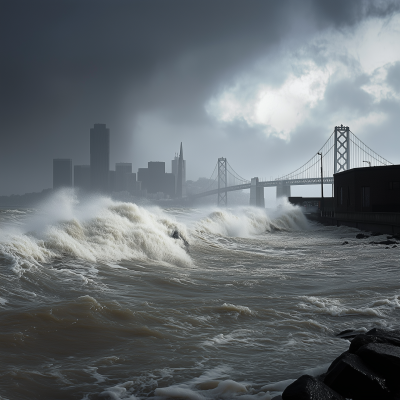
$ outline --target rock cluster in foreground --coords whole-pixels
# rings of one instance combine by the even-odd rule
[[[375,328],[366,333],[355,335],[348,331],[341,332],[338,336],[351,340],[350,348],[333,361],[326,373],[316,378],[308,375],[302,376],[286,388],[282,394],[282,400],[343,400],[347,399],[358,400],[400,400],[400,330],[391,331]]]

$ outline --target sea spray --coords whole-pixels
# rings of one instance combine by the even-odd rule
[[[275,231],[307,230],[310,227],[302,211],[297,207],[286,202],[280,204],[278,208],[274,210],[268,210],[260,208],[250,207],[239,207],[223,209],[216,209],[209,212],[209,214],[200,220],[197,225],[198,232],[207,232],[216,235],[231,237],[236,237],[249,238],[253,236]]]
[[[45,201],[25,224],[11,228],[9,233],[3,233],[0,240],[0,252],[11,260],[13,264],[22,265],[30,267],[39,263],[49,262],[53,257],[73,257],[93,262],[105,262],[136,259],[150,259],[182,266],[191,264],[191,260],[185,249],[183,241],[172,239],[171,234],[176,228],[185,238],[189,236],[185,226],[159,210],[154,212],[132,203],[116,202],[106,197],[92,197],[79,201],[72,190],[61,190]]]

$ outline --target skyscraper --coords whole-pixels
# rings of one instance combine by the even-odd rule
[[[109,189],[109,171],[110,149],[110,133],[105,124],[94,124],[94,126],[90,131],[90,158],[91,190],[98,192],[107,192]]]
[[[53,188],[55,189],[63,187],[72,187],[72,159],[53,159]]]
[[[175,158],[171,163],[172,168],[172,172],[175,176],[175,196],[179,198],[184,196],[185,194],[186,171],[186,160],[183,159],[183,147],[181,142],[180,150],[180,154],[175,156]]]
[[[148,164],[148,176],[147,189],[149,193],[163,192],[164,186],[165,166],[165,162],[155,161],[149,161]]]

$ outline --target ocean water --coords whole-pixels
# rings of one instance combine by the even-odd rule
[[[400,325],[399,248],[368,244],[369,240],[355,240],[357,230],[344,227],[327,227],[307,221],[300,209],[284,203],[272,211],[246,207],[226,208],[163,209],[113,201],[107,198],[94,197],[78,201],[72,191],[60,191],[35,210],[0,210],[0,399],[188,399],[193,400],[235,398],[242,400],[270,399],[303,373],[316,375],[325,371],[330,362],[348,347],[348,341],[334,337],[341,330],[355,328],[361,332],[376,326],[394,328]],[[187,248],[182,240],[172,239],[171,234],[176,228],[191,245]]]

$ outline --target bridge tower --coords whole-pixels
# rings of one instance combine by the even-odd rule
[[[259,185],[259,179],[260,178],[256,177],[251,179],[250,194],[250,205],[253,206],[265,208],[264,190],[263,186]]]
[[[226,158],[218,158],[218,189],[225,188],[227,187],[227,163]],[[227,192],[226,190],[224,191],[218,191],[218,206],[227,206]]]
[[[350,169],[350,131],[348,127],[342,125],[340,126],[336,126],[334,131],[335,135],[334,140],[334,173],[336,173]]]

